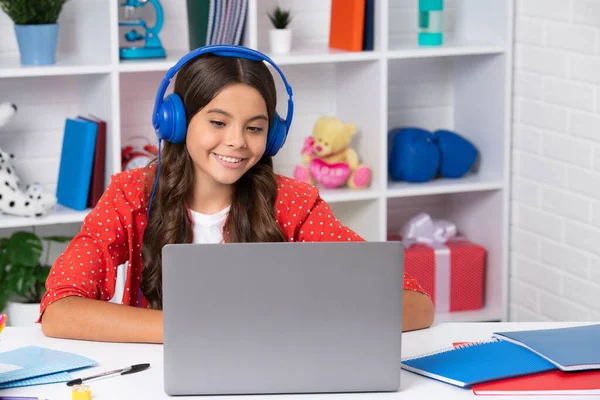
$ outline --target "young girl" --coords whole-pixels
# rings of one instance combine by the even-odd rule
[[[163,343],[161,250],[164,245],[174,243],[322,241],[363,241],[360,237],[333,217],[330,206],[322,200],[316,187],[273,173],[272,159],[266,151],[270,123],[276,117],[276,90],[272,75],[264,62],[241,57],[206,53],[190,59],[178,71],[174,91],[181,98],[185,112],[185,138],[180,141],[164,141],[159,160],[146,167],[115,174],[99,202],[86,218],[80,231],[53,265],[46,283],[47,290],[41,302],[39,321],[46,336],[102,341]],[[433,306],[429,297],[413,279],[405,275],[403,327],[404,331],[429,327],[433,320]]]

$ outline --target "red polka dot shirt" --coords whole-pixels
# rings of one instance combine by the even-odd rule
[[[86,217],[80,231],[69,244],[64,252],[53,264],[46,283],[46,292],[40,304],[40,316],[48,305],[55,301],[68,296],[77,296],[138,306],[138,293],[140,285],[142,268],[142,240],[146,225],[147,209],[144,185],[147,170],[141,168],[112,175],[111,182],[96,206]],[[365,241],[361,237],[338,221],[327,204],[320,196],[315,186],[277,175],[279,187],[275,210],[278,222],[287,240],[291,242],[346,241]],[[120,288],[119,301],[114,301],[117,284],[117,271],[124,263],[128,263],[124,287]],[[404,288],[425,293],[421,286],[412,278],[405,274]],[[142,294],[140,307],[149,306]]]

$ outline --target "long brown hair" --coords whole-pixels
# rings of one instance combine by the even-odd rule
[[[193,190],[194,180],[194,168],[185,143],[175,144],[163,141],[161,154],[160,175],[151,206],[150,215],[144,235],[142,250],[143,271],[142,290],[152,309],[162,309],[162,249],[165,244],[190,243],[193,232],[185,204]],[[245,59],[204,54],[190,61],[179,70],[176,79],[174,90],[183,100],[188,124],[193,116],[210,102],[216,94],[230,84],[241,83],[249,85],[257,90],[265,100],[269,121],[273,120],[276,107],[276,91],[273,78],[269,70],[263,62]],[[234,185],[232,204],[223,231],[226,242],[276,242],[287,241],[275,217],[275,203],[278,190],[271,157],[263,156],[260,161],[238,180]],[[156,168],[148,166],[146,196],[148,200],[154,181]]]

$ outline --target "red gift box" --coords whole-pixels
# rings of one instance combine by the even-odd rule
[[[405,249],[405,272],[416,280],[431,297],[435,307],[435,312],[449,312],[482,309],[484,301],[484,276],[486,251],[484,247],[463,239],[451,239],[443,244],[431,244],[413,243]],[[390,235],[387,240],[401,240],[400,235]]]

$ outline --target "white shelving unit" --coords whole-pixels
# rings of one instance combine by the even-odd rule
[[[294,90],[295,112],[293,125],[287,143],[275,159],[277,172],[291,176],[295,165],[300,161],[300,150],[305,137],[311,133],[314,122],[321,114],[331,114],[356,124],[359,131],[353,144],[364,161],[373,168],[373,182],[368,190],[322,190],[323,195],[340,219],[368,240],[385,240],[389,233],[396,233],[411,216],[421,211],[455,222],[462,233],[487,249],[485,306],[482,310],[436,316],[438,321],[482,321],[507,319],[508,249],[511,113],[513,0],[446,0],[445,46],[425,48],[416,45],[417,0],[376,0],[375,51],[347,52],[327,48],[331,3],[321,0],[249,0],[245,37],[245,45],[268,53],[267,31],[271,27],[265,12],[277,3],[292,8],[294,36],[293,51],[287,56],[271,56],[281,67]],[[0,147],[15,153],[20,174],[25,181],[38,180],[54,191],[57,176],[64,119],[79,114],[94,113],[108,122],[106,184],[112,173],[120,171],[120,149],[134,136],[143,135],[154,141],[150,117],[156,90],[167,69],[189,50],[185,0],[162,1],[166,19],[160,37],[168,53],[167,60],[119,61],[118,49],[124,42],[118,23],[120,11],[118,0],[74,0],[67,3],[61,18],[59,50],[56,65],[44,67],[20,67],[11,20],[0,13],[2,41],[0,45],[0,101],[14,101],[19,107],[18,116],[0,131]],[[420,184],[388,181],[387,171],[387,131],[397,126],[418,126],[428,129],[453,129],[473,141],[480,151],[481,159],[473,173],[463,179],[441,180]],[[80,224],[86,214],[62,208],[48,218],[28,219],[0,216],[0,229],[50,225]],[[285,116],[287,98],[279,77],[275,76],[279,92],[278,111]],[[152,19],[151,7],[146,7],[145,17]]]

